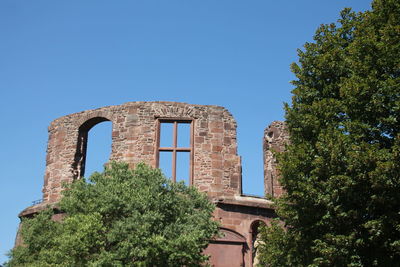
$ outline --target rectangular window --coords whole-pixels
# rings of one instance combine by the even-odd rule
[[[193,151],[193,120],[158,119],[158,125],[157,166],[162,170],[164,174],[175,182],[178,181],[184,181],[186,185],[192,184],[192,165]]]

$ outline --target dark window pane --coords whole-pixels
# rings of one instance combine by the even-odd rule
[[[88,177],[96,171],[101,173],[104,169],[104,164],[108,162],[111,153],[112,135],[112,124],[109,120],[96,125],[88,132],[87,147],[85,166],[85,171],[84,176]]]
[[[176,181],[184,181],[186,185],[189,185],[190,184],[189,180],[190,174],[190,152],[177,152],[176,174]]]
[[[166,151],[160,151],[159,160],[159,167],[162,171],[166,177],[171,178],[172,176],[172,152]]]
[[[173,123],[162,122],[160,125],[160,147],[172,147],[173,145]]]
[[[178,126],[177,146],[180,147],[190,147],[190,123],[179,123]]]

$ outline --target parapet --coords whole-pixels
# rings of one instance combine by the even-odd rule
[[[236,122],[230,113],[224,107],[205,105],[193,105],[184,103],[168,102],[130,102],[122,105],[110,106],[68,115],[54,120],[49,127],[49,135],[43,191],[43,199],[45,203],[54,203],[60,200],[63,182],[69,183],[76,179],[80,179],[84,175],[88,133],[93,126],[104,121],[112,121],[112,146],[110,160],[128,162],[132,167],[139,162],[144,162],[154,167],[158,167],[161,160],[160,153],[172,153],[172,162],[176,161],[177,154],[185,152],[189,157],[188,183],[207,193],[212,198],[222,196],[232,196],[241,194],[241,160],[237,153]],[[169,146],[162,145],[160,141],[164,124],[169,124],[173,137]],[[177,136],[181,133],[180,126],[185,126],[188,130],[187,144],[180,145]],[[173,164],[172,169],[173,174],[177,166]],[[174,175],[173,179],[177,179]]]

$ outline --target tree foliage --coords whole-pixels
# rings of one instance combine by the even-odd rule
[[[291,139],[286,152],[280,155],[281,183],[287,191],[286,195],[277,201],[278,214],[286,224],[286,231],[277,225],[263,229],[262,263],[271,266],[400,266],[400,36],[400,0],[377,0],[372,3],[372,9],[363,13],[355,13],[348,9],[343,10],[337,24],[321,25],[314,36],[314,42],[305,44],[304,49],[299,51],[299,63],[291,66],[297,78],[293,83],[295,87],[291,106],[286,105],[286,117]]]
[[[32,219],[23,219],[22,236],[25,244],[12,250],[8,266],[145,266],[199,266],[207,260],[207,256],[203,255],[202,251],[218,230],[218,224],[212,220],[213,205],[208,201],[205,195],[199,192],[193,187],[188,187],[181,183],[174,183],[164,177],[158,169],[153,169],[144,164],[138,164],[135,170],[129,169],[127,164],[113,163],[102,173],[95,173],[88,180],[82,179],[68,185],[58,206],[67,216],[60,222],[51,221],[53,213],[52,208],[40,213]]]

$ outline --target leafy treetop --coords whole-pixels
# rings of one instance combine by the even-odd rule
[[[10,253],[11,258],[7,266],[164,266],[200,266],[207,260],[207,256],[201,253],[218,230],[218,224],[212,220],[213,205],[208,201],[205,195],[199,192],[193,187],[188,187],[181,183],[174,183],[164,177],[159,169],[153,169],[143,164],[137,165],[135,170],[129,169],[127,164],[113,163],[102,173],[95,173],[88,180],[82,179],[68,185],[58,206],[66,215],[60,223],[50,220],[54,212],[50,209],[39,214],[32,219],[23,219],[22,236],[25,244],[16,248]]]
[[[377,0],[372,3],[372,10],[357,14],[348,9],[343,10],[337,24],[321,25],[314,36],[314,42],[305,44],[304,49],[299,51],[299,63],[291,66],[297,78],[293,83],[295,87],[291,106],[286,105],[286,117],[291,139],[286,152],[278,156],[282,175],[281,182],[287,193],[278,203],[278,213],[287,226],[285,231],[277,224],[263,230],[262,263],[272,266],[399,266],[400,258],[400,0]]]

